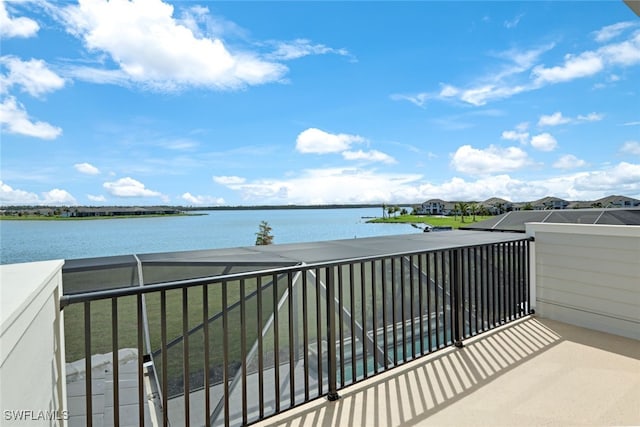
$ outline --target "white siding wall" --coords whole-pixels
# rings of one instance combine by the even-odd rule
[[[581,224],[527,224],[527,234],[535,236],[535,265],[536,311],[540,316],[640,340],[640,226],[587,225]]]
[[[59,298],[62,291],[61,269],[64,261],[46,261],[42,262],[4,265],[0,266],[0,410],[0,425],[66,425],[65,416],[66,388],[63,326],[62,313],[59,308]]]

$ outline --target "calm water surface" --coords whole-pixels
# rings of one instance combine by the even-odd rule
[[[274,243],[290,243],[366,237],[420,232],[406,224],[366,224],[367,217],[381,216],[381,208],[357,208],[351,209],[261,210],[210,211],[200,216],[161,217],[124,219],[61,221],[0,221],[0,263],[4,264],[55,259],[68,259],[127,254],[134,254],[247,246],[253,246],[260,221],[266,220],[273,229]]]

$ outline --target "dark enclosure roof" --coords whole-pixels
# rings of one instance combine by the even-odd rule
[[[460,228],[466,230],[525,232],[525,224],[529,222],[554,223],[587,224],[622,225],[640,225],[640,208],[622,208],[618,209],[612,208],[598,208],[596,209],[553,210],[515,211],[506,213],[481,222],[470,224]]]
[[[410,234],[327,241],[191,251],[103,257],[66,260],[63,270],[64,294],[102,289],[135,286],[140,286],[140,272],[142,272],[144,284],[261,270],[304,263],[309,264],[383,256],[513,241],[522,239],[523,235],[515,233],[488,233],[480,231],[456,231],[418,232]]]

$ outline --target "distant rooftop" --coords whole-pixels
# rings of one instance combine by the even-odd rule
[[[468,230],[493,231],[520,232],[525,233],[525,224],[529,222],[554,223],[585,224],[626,225],[640,225],[640,208],[609,208],[605,209],[601,208],[593,208],[595,209],[555,210],[547,210],[515,211],[496,216],[487,220],[463,226],[459,229]]]

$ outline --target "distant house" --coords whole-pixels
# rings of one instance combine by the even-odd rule
[[[507,200],[500,198],[496,197],[492,197],[480,203],[480,206],[487,210],[490,214],[494,215],[498,215],[503,213],[508,212],[513,210],[514,204]]]
[[[416,208],[416,213],[422,215],[449,215],[454,209],[454,203],[445,201],[440,199],[431,199],[424,202]]]
[[[530,202],[534,210],[553,210],[566,209],[570,203],[569,201],[555,197],[545,197],[535,201]]]
[[[594,201],[592,204],[593,207],[612,208],[623,208],[640,206],[640,200],[626,196],[612,195]]]
[[[160,207],[151,207],[147,208],[135,207],[78,207],[71,214],[71,216],[80,217],[102,217],[113,216],[156,215],[167,215],[178,214],[181,212],[175,209]]]

